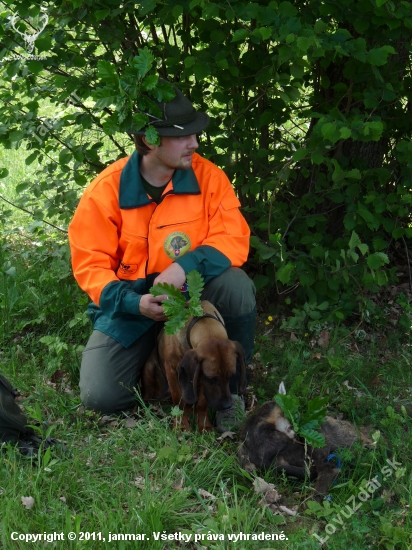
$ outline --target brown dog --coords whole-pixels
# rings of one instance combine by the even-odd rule
[[[153,351],[145,365],[142,375],[143,398],[146,400],[159,399],[165,395],[169,388],[174,406],[178,404],[183,411],[182,422],[183,429],[190,430],[188,415],[195,403],[198,417],[198,425],[201,432],[210,431],[212,427],[207,412],[208,406],[217,411],[223,410],[231,407],[232,403],[229,380],[236,373],[237,363],[241,370],[240,391],[244,392],[246,384],[246,369],[243,347],[237,342],[229,341],[222,318],[210,301],[201,301],[204,317],[190,318],[183,329],[173,336],[167,336],[163,329],[158,338],[158,349]]]

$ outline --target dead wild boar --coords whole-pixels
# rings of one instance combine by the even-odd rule
[[[350,422],[335,419],[327,416],[319,431],[325,437],[326,443],[325,447],[315,448],[305,444],[303,438],[297,437],[290,423],[285,417],[282,410],[276,402],[266,402],[250,417],[246,421],[240,433],[241,446],[238,455],[242,468],[251,471],[258,469],[266,469],[273,467],[278,471],[284,471],[286,475],[304,479],[308,473],[311,480],[316,479],[315,486],[315,493],[319,498],[327,494],[333,481],[339,473],[339,469],[333,461],[327,462],[327,457],[338,448],[351,447],[355,441],[359,441],[365,446],[372,446],[372,440],[364,434],[359,432]]]

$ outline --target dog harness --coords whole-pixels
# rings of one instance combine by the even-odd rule
[[[215,309],[215,315],[205,313],[205,314],[201,316],[197,316],[193,317],[193,318],[189,324],[186,333],[186,340],[191,350],[193,347],[191,344],[190,339],[190,335],[191,331],[196,323],[202,319],[207,318],[211,318],[218,321],[219,322],[224,326],[222,327],[226,326],[224,324],[219,317],[216,311]]]

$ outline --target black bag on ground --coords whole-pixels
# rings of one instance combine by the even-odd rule
[[[15,401],[18,392],[11,384],[4,375],[0,374],[0,447],[5,443],[17,443],[20,452],[24,455],[31,457],[36,457],[39,448],[43,440],[36,436],[34,430],[28,426],[28,420],[26,416]],[[68,453],[66,447],[56,440],[48,436],[43,443],[43,451],[52,446],[58,446],[64,453]]]
[[[17,390],[13,387],[6,377],[0,374],[0,442],[17,442],[34,436],[34,432],[32,428],[27,427],[28,421],[26,416],[15,401],[15,398],[18,394]]]

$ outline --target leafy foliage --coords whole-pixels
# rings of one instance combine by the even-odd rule
[[[360,288],[375,290],[396,278],[391,256],[411,244],[412,171],[410,34],[412,26],[412,4],[408,2],[345,0],[337,3],[311,0],[291,2],[195,0],[190,2],[174,1],[113,4],[110,0],[70,0],[42,3],[42,12],[50,18],[33,45],[36,59],[30,58],[20,31],[36,26],[41,9],[25,0],[6,1],[0,15],[0,80],[1,112],[0,143],[7,148],[26,147],[27,164],[37,164],[36,177],[18,183],[19,205],[31,211],[35,219],[52,221],[65,229],[85,184],[114,160],[134,150],[124,131],[141,128],[158,113],[151,99],[171,99],[171,90],[158,76],[177,82],[199,109],[208,111],[212,119],[200,152],[226,170],[238,192],[253,233],[255,285],[272,287],[277,293],[295,292],[295,301],[308,304],[312,313],[342,321],[357,309]],[[157,132],[150,125],[145,136],[152,143],[157,143]],[[8,166],[0,166],[0,177],[7,177]],[[20,16],[19,27],[12,26],[13,14]],[[327,304],[321,311],[314,304]],[[359,235],[360,247],[352,239]]]
[[[308,356],[303,360],[301,348],[294,344],[282,346],[278,339],[272,354],[275,358],[277,378],[288,377],[292,384],[290,392],[301,396],[330,391],[331,406],[346,413],[358,424],[379,426],[383,437],[372,450],[357,449],[345,462],[338,484],[334,486],[331,504],[327,500],[319,508],[306,499],[313,490],[309,484],[278,478],[279,492],[287,496],[288,505],[306,503],[313,515],[303,514],[298,522],[283,516],[274,516],[267,508],[256,505],[260,498],[253,490],[251,476],[239,468],[237,458],[238,443],[227,438],[217,446],[213,434],[201,435],[195,432],[188,438],[171,430],[168,421],[178,412],[165,406],[147,408],[139,404],[137,412],[128,417],[110,418],[80,407],[78,380],[80,355],[74,347],[88,339],[83,313],[88,301],[70,275],[68,254],[59,253],[55,234],[51,234],[46,246],[41,247],[33,234],[18,232],[3,239],[0,264],[5,272],[13,265],[17,269],[4,277],[0,273],[0,302],[5,284],[16,286],[17,300],[9,310],[8,324],[0,337],[0,369],[21,392],[25,399],[23,405],[37,428],[48,426],[46,432],[65,443],[71,454],[64,455],[54,448],[41,454],[36,462],[24,461],[16,449],[6,446],[2,451],[2,472],[0,498],[2,542],[7,549],[12,531],[32,533],[72,532],[103,533],[101,537],[120,532],[136,532],[136,512],[139,516],[139,532],[148,532],[148,539],[138,544],[142,550],[163,550],[165,542],[152,540],[151,532],[231,533],[271,533],[281,521],[292,546],[308,546],[308,533],[314,527],[313,516],[335,525],[337,530],[332,540],[336,550],[365,547],[365,536],[372,547],[411,547],[412,519],[404,505],[411,499],[404,456],[409,456],[412,444],[408,406],[412,384],[412,347],[402,345],[394,330],[388,338],[394,338],[388,348],[381,343],[378,356],[376,341],[365,341],[359,353],[351,354],[346,346],[335,345],[326,362],[311,358],[311,350],[307,344]],[[357,496],[361,487],[377,473],[382,488],[342,525],[333,519],[352,496]],[[384,481],[382,470],[387,465],[388,448],[403,465]],[[342,376],[363,390],[359,398],[342,385]],[[29,515],[21,500],[23,494],[35,501]],[[212,513],[207,507],[205,492],[215,496]],[[88,548],[101,548],[100,541],[88,542]],[[378,362],[380,385],[370,384],[377,373]],[[261,549],[262,541],[256,541],[248,549]],[[316,528],[320,536],[326,537],[322,525]],[[268,376],[262,386],[268,388]]]
[[[325,437],[317,431],[324,420],[327,413],[327,408],[328,398],[322,397],[316,397],[311,400],[305,401],[307,404],[306,412],[303,413],[299,400],[296,396],[292,395],[277,394],[274,398],[275,402],[281,407],[286,417],[291,423],[295,432],[306,440],[308,444],[314,447],[321,447],[325,446]]]
[[[169,319],[165,324],[165,330],[166,334],[171,335],[175,334],[184,327],[190,316],[203,316],[203,311],[201,305],[200,298],[204,285],[203,277],[195,270],[187,273],[187,286],[190,298],[190,302],[187,302],[181,290],[177,289],[172,285],[165,283],[156,284],[150,289],[150,293],[154,296],[166,295],[166,299],[162,301],[164,312]]]

